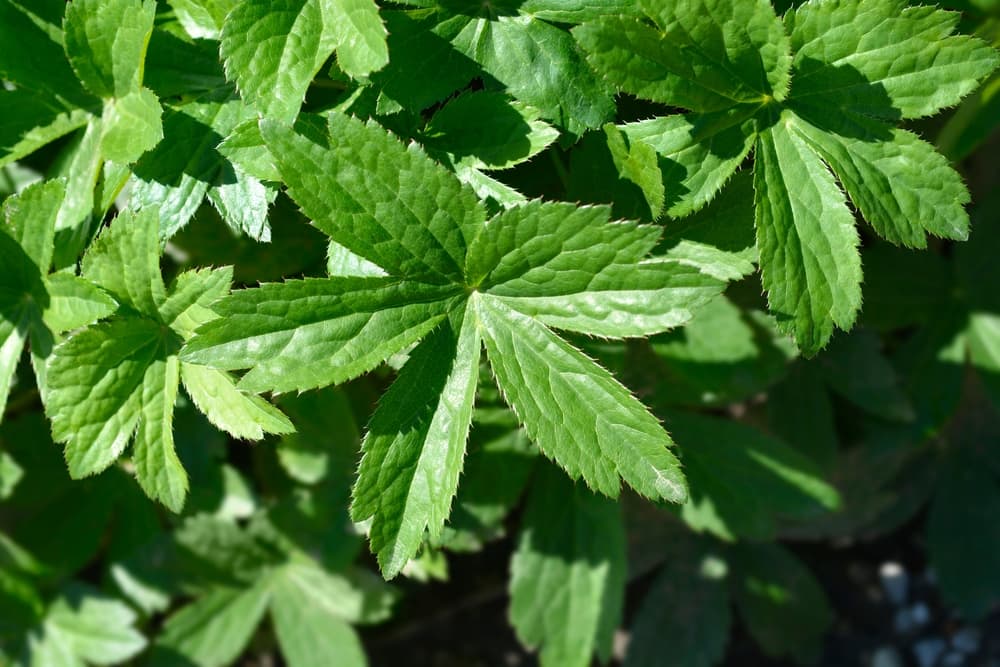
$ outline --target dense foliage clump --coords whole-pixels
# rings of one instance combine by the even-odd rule
[[[0,664],[48,667],[121,664],[220,666],[278,653],[291,667],[368,664],[358,627],[406,618],[406,596],[421,582],[448,577],[447,562],[514,534],[508,584],[510,624],[544,667],[581,667],[612,658],[628,582],[658,571],[630,622],[625,665],[712,665],[723,661],[735,609],[763,654],[816,659],[834,611],[808,566],[782,540],[869,539],[915,523],[925,506],[928,552],[946,601],[972,620],[987,615],[1000,596],[1000,417],[1000,321],[997,201],[981,200],[971,225],[967,205],[997,185],[996,171],[975,167],[976,151],[999,123],[997,10],[990,2],[957,3],[954,11],[889,0],[649,0],[528,0],[468,3],[439,0],[0,0],[0,199]]]

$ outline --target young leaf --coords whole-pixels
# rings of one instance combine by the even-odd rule
[[[261,440],[266,433],[285,434],[294,432],[294,426],[281,412],[259,397],[239,391],[233,378],[226,373],[213,369],[184,362],[181,366],[181,379],[187,392],[200,411],[206,415],[213,425],[240,439]]]
[[[64,24],[67,55],[81,82],[94,94],[103,98],[120,98],[138,89],[142,82],[142,65],[153,24],[156,8],[155,2],[135,0],[74,0],[67,5]]]
[[[181,274],[168,291],[159,270],[158,216],[150,210],[139,213],[123,212],[92,245],[83,262],[85,275],[114,295],[124,307],[108,323],[90,326],[76,333],[54,350],[46,368],[53,373],[45,398],[55,440],[66,443],[66,458],[73,478],[98,473],[116,460],[135,433],[134,462],[139,483],[147,493],[177,513],[182,509],[188,486],[187,476],[174,449],[172,420],[181,373],[178,355],[183,340],[198,326],[216,317],[207,306],[229,291],[232,269],[192,271]],[[193,393],[215,421],[228,425],[232,412],[257,419],[253,428],[240,423],[238,432],[246,437],[273,431],[286,432],[291,426],[276,411],[232,388],[233,380],[219,371],[193,371],[186,374],[195,381]],[[223,406],[211,392],[228,390]]]
[[[26,656],[32,665],[81,665],[87,663],[98,665],[111,665],[127,661],[145,648],[147,640],[133,627],[137,619],[135,612],[123,602],[106,596],[81,585],[74,585],[52,603],[39,627],[32,629],[27,636]]]
[[[487,170],[508,168],[531,158],[543,150],[558,138],[559,132],[540,119],[538,111],[522,103],[508,101],[506,96],[498,93],[479,91],[465,94],[451,101],[434,114],[424,131],[424,145],[430,149],[447,152],[455,165]]]
[[[478,377],[481,348],[475,302],[469,301],[463,316],[444,323],[416,347],[394,384],[382,399],[370,423],[362,447],[364,452],[353,494],[352,516],[357,521],[373,518],[370,534],[372,549],[378,557],[383,574],[388,578],[394,577],[417,552],[427,530],[432,541],[438,538],[450,511],[464,457]]]
[[[635,397],[605,370],[533,319],[512,310],[495,297],[484,295],[478,301],[479,322],[492,368],[501,389],[531,438],[545,454],[556,461],[575,479],[582,477],[590,487],[612,497],[618,497],[621,478],[645,497],[683,503],[687,496],[686,484],[676,457],[668,450],[673,443],[657,421]],[[567,411],[568,405],[602,406],[600,411]]]
[[[530,648],[541,646],[540,663],[546,667],[583,667],[590,666],[594,652],[605,662],[610,656],[614,632],[620,620],[624,594],[625,572],[625,537],[619,508],[616,504],[573,483],[547,465],[536,478],[527,506],[517,549],[511,563],[510,593],[511,597],[510,619],[521,641]]]

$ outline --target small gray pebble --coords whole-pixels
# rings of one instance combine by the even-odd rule
[[[888,561],[881,564],[879,571],[880,582],[887,597],[891,603],[898,606],[905,603],[907,596],[909,584],[909,576],[903,566],[897,562],[893,561]]]
[[[893,646],[885,646],[876,650],[872,657],[871,667],[903,667],[903,659],[899,652]]]
[[[899,635],[909,635],[916,627],[911,616],[910,609],[904,608],[897,611],[893,618],[893,625],[895,632]]]
[[[954,648],[966,654],[974,654],[979,650],[981,642],[981,633],[979,629],[974,627],[966,627],[956,632],[951,639],[951,643]]]
[[[939,664],[940,667],[963,667],[965,664],[965,656],[959,652],[950,652],[943,657]]]
[[[929,638],[920,641],[913,645],[912,649],[915,657],[920,667],[933,667],[947,648],[947,644],[944,640],[937,638]]]
[[[930,621],[931,615],[929,607],[924,602],[919,602],[909,607],[909,613],[911,621],[916,628],[920,628],[924,626]]]

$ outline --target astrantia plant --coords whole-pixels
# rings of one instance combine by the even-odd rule
[[[970,154],[997,124],[988,79],[1000,63],[989,25],[970,4],[963,15],[899,0],[809,0],[778,13],[768,0],[398,0],[0,0],[0,664],[33,667],[108,665],[220,667],[246,660],[312,667],[394,662],[394,643],[422,641],[438,615],[397,600],[449,575],[449,560],[486,550],[485,564],[509,557],[509,572],[455,570],[465,611],[506,581],[513,635],[547,667],[580,667],[621,658],[625,667],[720,664],[736,611],[757,652],[814,661],[835,612],[805,559],[781,539],[861,540],[912,527],[928,501],[927,544],[947,601],[976,620],[1000,598],[996,447],[1000,336],[991,206],[971,225],[964,206],[996,180],[943,157]],[[629,585],[641,597],[624,657],[617,641]],[[960,103],[934,148],[927,118]],[[382,643],[353,626],[398,622]]]
[[[915,135],[892,125],[896,121],[928,116],[956,103],[998,66],[997,51],[978,39],[951,35],[960,15],[928,7],[907,7],[905,1],[831,0],[808,2],[779,19],[767,0],[667,2],[640,1],[644,17],[602,17],[573,30],[591,64],[618,88],[643,98],[690,110],[690,114],[666,116],[623,126],[627,137],[649,143],[660,157],[668,199],[666,214],[677,218],[698,210],[711,200],[752,151],[754,157],[755,217],[761,271],[771,310],[805,353],[813,354],[827,344],[835,325],[849,330],[860,308],[862,275],[858,236],[843,191],[882,238],[911,247],[926,247],[926,234],[961,240],[968,235],[968,191],[944,158]]]

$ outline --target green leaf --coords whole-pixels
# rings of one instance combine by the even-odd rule
[[[405,146],[377,125],[334,113],[329,118],[331,139],[307,137],[266,119],[260,128],[291,196],[315,225],[339,243],[394,275],[432,282],[461,282],[467,246],[482,227],[486,212],[470,189],[444,168],[428,158],[416,144]]]
[[[343,382],[371,370],[387,358],[423,337],[439,323],[449,308],[447,300],[457,294],[457,288],[405,282],[392,278],[349,278],[294,280],[237,292],[216,304],[215,310],[222,317],[203,326],[183,351],[183,360],[226,370],[250,369],[238,386],[249,391],[299,391]]]
[[[236,125],[216,148],[219,153],[252,177],[264,181],[280,181],[281,177],[274,160],[261,135],[258,119],[254,118],[243,122]]]
[[[237,390],[235,380],[227,373],[202,366],[184,363],[181,367],[181,378],[188,393],[199,410],[206,415],[212,424],[236,438],[250,440],[260,440],[268,433],[280,434],[294,432],[294,426],[282,413],[260,397]]]
[[[164,137],[161,117],[163,111],[155,94],[144,87],[123,96],[109,100],[105,104],[102,120],[101,150],[104,158],[124,164],[135,162],[145,153],[155,147]]]
[[[346,393],[340,389],[330,389],[284,397],[280,405],[290,416],[297,430],[282,437],[278,444],[277,453],[279,461],[288,474],[299,483],[310,485],[331,480],[337,488],[349,488],[356,474],[361,437]]]
[[[577,207],[569,203],[534,201],[502,212],[491,220],[469,247],[465,272],[471,285],[498,296],[557,296],[582,292],[599,276],[633,266],[650,252],[660,233],[659,227],[627,221],[610,222],[610,208],[606,206]]]
[[[968,236],[969,220],[963,206],[970,202],[970,196],[959,175],[932,146],[907,131],[882,126],[879,122],[844,115],[840,117],[841,132],[822,130],[800,117],[793,128],[828,164],[864,217],[881,236],[894,243],[921,248],[926,247],[926,232],[948,239],[965,240]],[[824,118],[828,127],[839,130],[838,125]],[[805,117],[822,118],[815,112]]]
[[[267,238],[266,216],[271,197],[260,182],[232,164],[215,147],[238,126],[255,118],[254,110],[233,96],[229,89],[206,95],[181,106],[168,109],[163,120],[163,141],[136,164],[131,201],[135,209],[157,208],[160,216],[160,236],[164,239],[171,237],[191,220],[207,195],[228,225],[238,232],[246,233],[259,240]],[[234,206],[232,199],[241,194],[246,197],[241,208]]]
[[[107,290],[121,303],[148,317],[159,319],[159,308],[166,299],[166,290],[159,269],[159,246],[156,231],[159,227],[157,213],[151,209],[140,212],[125,211],[120,214],[111,226],[105,229],[91,245],[82,263],[82,276]]]
[[[767,540],[776,537],[777,520],[783,517],[811,517],[839,507],[839,497],[835,489],[825,482],[816,465],[784,443],[738,422],[675,412],[666,422],[681,446],[681,456],[691,489],[691,500],[682,508],[681,515],[693,529],[707,531],[727,541],[741,538]]]
[[[621,15],[637,13],[637,8],[634,3],[629,0],[526,0],[519,5],[519,9],[523,12],[544,20],[563,23],[579,23],[606,15]]]
[[[879,338],[863,329],[835,339],[819,360],[821,372],[833,390],[863,410],[885,419],[906,422],[915,419],[914,410],[903,390],[899,379],[894,369],[883,355]]]
[[[789,551],[777,544],[748,545],[740,545],[733,553],[735,576],[733,581],[734,593],[743,621],[750,634],[769,656],[787,655],[801,662],[810,662],[819,656],[822,638],[834,618],[823,589],[803,563]]]
[[[650,339],[652,350],[663,365],[650,368],[656,375],[656,402],[663,405],[718,406],[747,399],[764,391],[781,378],[789,361],[795,357],[794,346],[777,332],[773,322],[763,312],[742,310],[723,295],[703,307],[684,328]]]
[[[755,129],[752,118],[758,108],[744,105],[721,111],[704,114],[671,115],[624,125],[620,128],[630,140],[644,142],[653,148],[659,157],[659,167],[662,173],[662,186],[667,196],[666,213],[673,217],[682,217],[701,209],[714,198],[748,155],[754,143]]]
[[[514,97],[538,109],[545,117],[572,134],[581,134],[585,129],[598,127],[613,115],[614,105],[610,90],[589,68],[571,36],[563,30],[529,15],[498,15],[491,19],[481,18],[470,20],[452,40],[458,50],[478,62],[487,73],[501,82]]]
[[[4,51],[0,58],[0,78],[14,84],[19,88],[37,93],[37,98],[62,111],[68,111],[77,106],[88,106],[96,102],[81,86],[66,57],[63,47],[63,36],[60,24],[65,4],[53,1],[24,3],[13,0],[1,0],[0,5],[0,43],[4,44]]]
[[[643,496],[682,503],[687,497],[686,485],[677,460],[668,448],[672,445],[671,439],[645,407],[605,370],[536,321],[509,308],[498,299],[484,295],[478,301],[479,322],[491,365],[499,386],[532,440],[548,456],[556,461],[575,479],[582,476],[590,487],[612,497],[618,497],[621,478]],[[601,406],[597,408],[576,409],[572,406]]]
[[[243,97],[266,117],[282,122],[291,122],[297,114],[312,80],[336,47],[340,66],[351,76],[364,76],[384,65],[388,59],[384,28],[373,0],[281,0],[277,2],[254,1],[240,4],[226,17],[221,36],[221,55],[225,63],[227,77],[236,83]]]
[[[272,591],[271,610],[274,626],[281,652],[290,667],[324,667],[332,662],[347,667],[366,667],[367,661],[359,637],[339,612],[338,602],[344,591],[324,585],[329,578],[319,568],[297,564],[285,565],[275,577]]]
[[[159,314],[162,320],[185,338],[189,337],[198,326],[215,318],[216,314],[211,310],[211,306],[229,293],[233,278],[233,270],[230,266],[217,269],[202,269],[185,271],[176,277],[169,290],[169,294],[164,300],[159,309]]]
[[[387,32],[379,15],[379,8],[374,0],[328,0],[329,9],[325,9],[333,26],[334,34],[337,46],[337,62],[341,70],[353,78],[363,79],[373,72],[385,66],[389,60],[389,53],[386,41]]]
[[[179,380],[179,363],[176,356],[154,359],[147,369],[143,382],[140,401],[140,418],[134,443],[133,458],[137,481],[150,498],[160,501],[173,512],[179,513],[183,507],[188,488],[188,477],[174,449],[172,421]]]
[[[866,2],[859,0],[838,0],[806,3],[787,14],[785,19],[794,52],[794,98],[825,108],[833,107],[882,118],[915,118],[933,114],[946,107],[954,105],[1000,64],[997,51],[976,38],[951,35],[960,18],[960,14],[922,6],[908,7],[905,0]]]
[[[57,269],[66,268],[76,264],[91,238],[96,224],[94,217],[95,201],[94,190],[103,166],[103,159],[100,149],[102,126],[101,118],[91,116],[83,132],[75,138],[66,160],[57,174],[66,178],[66,196],[56,221],[56,245],[54,262]]]
[[[696,213],[681,220],[671,221],[657,249],[657,254],[697,267],[703,272],[716,277],[721,280],[734,281],[754,273],[758,257],[754,226],[754,194],[752,173],[742,172],[733,177],[732,181],[710,205]]]
[[[559,135],[557,130],[540,119],[538,111],[522,103],[510,100],[504,94],[482,91],[464,94],[448,103],[435,113],[424,131],[426,148],[447,152],[456,166],[468,166],[480,169],[506,169],[530,159],[555,141]]]
[[[969,355],[972,365],[980,371],[980,376],[996,406],[1000,406],[1000,316],[990,313],[977,312],[972,314],[969,321],[968,334]]]
[[[152,649],[149,663],[154,667],[168,667],[186,662],[205,667],[224,667],[236,660],[248,644],[267,610],[271,596],[269,579],[265,578],[255,585],[244,590],[223,588],[214,590],[181,609],[168,618]]]
[[[66,51],[71,64],[82,82],[94,94],[104,98],[120,98],[132,93],[142,85],[142,75],[146,49],[153,27],[157,3],[151,0],[74,0],[67,6],[64,24]]]
[[[450,516],[439,543],[451,552],[480,551],[486,542],[504,537],[507,532],[506,519],[518,504],[534,469],[538,453],[509,410],[504,407],[482,408],[484,387],[482,378],[468,453],[462,472],[461,483]],[[507,423],[500,423],[483,417],[486,411],[498,412]],[[496,395],[497,407],[502,399],[489,378],[491,393]]]
[[[618,505],[573,483],[551,466],[546,466],[536,479],[526,508],[517,549],[512,559],[510,585],[510,619],[522,643],[532,649],[541,645],[540,663],[546,667],[588,667],[595,651],[604,662],[610,657],[614,632],[621,619],[626,571],[624,530]]]
[[[566,197],[583,202],[611,204],[614,216],[651,221],[659,217],[665,202],[664,187],[657,155],[651,146],[641,141],[635,141],[613,125],[607,123],[601,132],[587,133],[570,155],[570,180]]]
[[[729,595],[716,569],[722,564],[710,554],[693,562],[680,558],[667,562],[649,589],[633,622],[624,667],[713,667],[723,659],[732,624]]]
[[[807,456],[824,470],[832,470],[838,461],[838,437],[831,399],[820,370],[816,364],[800,363],[793,365],[784,380],[770,389],[768,396],[769,426],[775,434]]]
[[[383,11],[388,33],[387,44],[392,57],[392,65],[370,75],[372,82],[380,91],[379,102],[400,105],[412,111],[420,111],[444,99],[470,82],[480,71],[475,61],[458,51],[450,41],[466,23],[462,16],[438,24],[440,17],[434,14],[422,17],[403,11]]]
[[[160,353],[159,325],[151,320],[136,318],[120,318],[107,323],[92,326],[72,336],[54,350],[48,363],[46,411],[52,423],[53,439],[66,443],[65,454],[71,477],[78,478],[100,472],[117,459],[134,433],[140,417],[144,378],[147,370]]]
[[[34,265],[30,268],[31,278],[23,274],[21,278],[29,283],[39,280],[37,276],[46,275],[51,267],[54,248],[55,221],[65,196],[64,182],[55,180],[29,186],[19,194],[6,199],[3,203],[3,214],[7,230],[23,251],[23,256]]]
[[[145,649],[146,639],[133,627],[137,619],[136,613],[124,603],[80,585],[75,585],[54,601],[47,611],[40,627],[31,631],[28,640],[30,665],[82,665],[83,661],[97,665],[113,665],[126,661]]]
[[[238,4],[238,0],[169,0],[169,4],[173,7],[175,15],[188,34],[194,39],[208,39],[215,40],[219,39],[226,15]]]
[[[30,313],[14,300],[14,296],[0,288],[0,420],[2,418],[13,380],[28,337],[28,328],[30,321]]]
[[[799,119],[786,112],[771,126],[758,134],[755,169],[757,236],[763,282],[771,309],[784,329],[793,333],[803,354],[812,355],[824,347],[832,334],[834,325],[846,330],[852,326],[861,304],[861,266],[854,220],[833,177],[821,159],[795,131]]]
[[[683,4],[669,5],[646,0],[639,4],[655,25],[651,26],[636,18],[608,16],[575,28],[573,33],[585,51],[590,64],[621,89],[644,98],[700,112],[720,111],[742,103],[756,104],[770,99],[783,100],[788,91],[791,60],[788,38],[770,3],[765,0],[694,0]]]
[[[681,325],[690,320],[696,311],[721,293],[725,284],[695,268],[672,260],[650,260],[629,268],[619,267],[615,270],[607,270],[596,276],[585,291],[569,294],[548,296],[498,297],[506,305],[551,327],[609,338],[642,337],[662,332]]]
[[[385,577],[394,577],[418,551],[426,529],[432,541],[438,538],[450,511],[464,457],[478,377],[481,348],[475,302],[469,302],[460,321],[458,315],[428,336],[412,353],[397,380],[381,400],[371,421],[362,446],[364,452],[353,494],[352,518],[357,521],[373,518],[369,538]]]
[[[1000,553],[1000,531],[990,518],[1000,511],[1000,485],[987,468],[973,461],[959,460],[948,467],[943,481],[932,503],[927,526],[927,541],[930,560],[938,575],[943,596],[972,619],[978,619],[986,616],[1000,597],[1000,578],[993,564]]]
[[[227,79],[236,82],[242,97],[267,117],[289,122],[295,118],[311,81],[334,49],[335,43],[334,30],[328,13],[333,0],[281,0],[277,2],[252,1],[239,4],[227,17],[221,33],[221,56],[224,61]]]
[[[80,109],[67,109],[44,94],[20,88],[14,90],[0,89],[0,114],[5,120],[0,129],[0,166],[19,160],[54,141],[87,124],[90,114]]]
[[[65,273],[54,273],[46,278],[46,288],[49,299],[48,307],[43,313],[43,319],[46,326],[57,334],[83,327],[104,318],[112,313],[116,307],[115,301],[106,293],[87,280]]]

